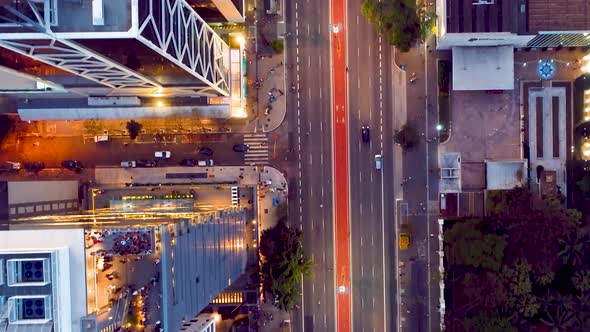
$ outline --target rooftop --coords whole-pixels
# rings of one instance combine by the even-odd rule
[[[528,0],[528,30],[532,32],[545,31],[571,31],[590,30],[590,2],[587,0]]]
[[[520,11],[520,7],[518,1],[496,1],[492,4],[473,4],[477,1],[467,0],[446,0],[446,24],[448,33],[498,32],[508,32],[517,33],[525,30],[526,26],[526,19],[525,14]]]

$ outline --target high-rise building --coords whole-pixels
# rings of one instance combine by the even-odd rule
[[[135,108],[134,117],[152,117],[166,112],[157,113],[154,98],[175,98],[183,108],[184,114],[208,114],[212,117],[229,117],[229,109],[219,112],[219,104],[229,105],[229,98],[232,94],[232,70],[241,70],[241,66],[234,66],[229,44],[229,37],[222,37],[211,28],[208,22],[243,22],[243,2],[235,0],[198,1],[194,0],[7,0],[0,3],[0,82],[0,94],[20,97],[19,109],[27,109],[27,113],[20,116],[25,120],[99,118],[123,118],[130,108]],[[225,98],[226,102],[212,101],[210,97]],[[111,111],[96,111],[92,108],[111,108]],[[74,108],[80,110],[75,117],[69,110]],[[169,108],[170,113],[178,114],[179,110]],[[207,22],[199,13],[207,17]]]
[[[112,331],[119,327],[134,325],[140,330],[146,326],[161,328],[165,331],[178,331],[185,327],[197,331],[215,331],[210,319],[198,314],[226,288],[238,279],[245,271],[246,259],[245,236],[248,211],[235,207],[212,212],[194,214],[191,219],[157,220],[133,226],[115,225],[107,228],[71,229],[58,228],[0,231],[0,331],[53,331],[57,332],[82,331],[89,332]],[[36,227],[32,224],[18,227]]]

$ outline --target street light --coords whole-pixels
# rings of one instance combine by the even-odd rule
[[[240,46],[244,46],[245,42],[245,40],[244,36],[240,34],[241,35],[238,35],[236,39]]]
[[[441,131],[443,128],[444,127],[440,124],[437,124],[436,129],[437,131]]]

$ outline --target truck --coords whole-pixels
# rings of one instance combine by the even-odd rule
[[[411,244],[410,227],[408,217],[408,203],[398,201],[398,211],[399,233],[399,237],[398,241],[400,250],[407,250]]]

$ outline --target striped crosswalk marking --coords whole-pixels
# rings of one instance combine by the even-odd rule
[[[244,155],[244,159],[246,164],[263,164],[268,162],[268,140],[266,134],[244,134],[244,144],[249,145],[249,149]]]

